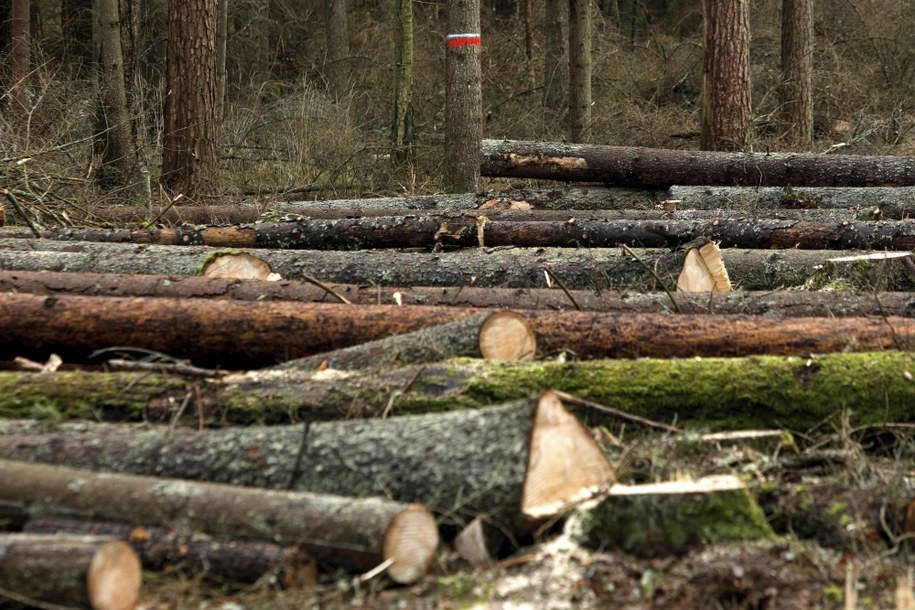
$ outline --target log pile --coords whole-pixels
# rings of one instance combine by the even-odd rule
[[[648,557],[676,556],[730,540],[768,540],[789,530],[831,534],[831,545],[844,549],[862,542],[842,525],[851,518],[897,544],[915,530],[907,486],[840,495],[855,510],[831,518],[832,508],[783,479],[787,457],[806,455],[790,431],[807,431],[840,418],[845,430],[914,422],[915,226],[909,221],[913,160],[906,158],[691,152],[487,140],[480,156],[484,175],[603,183],[497,193],[211,208],[166,208],[149,211],[101,207],[82,219],[84,226],[0,229],[0,522],[11,532],[0,536],[0,598],[85,607],[129,607],[139,595],[140,566],[234,581],[307,588],[331,567],[403,584],[421,581],[440,556],[441,537],[474,563],[484,564],[569,516],[566,532],[576,544]],[[727,454],[734,443],[754,469],[754,482],[728,476],[695,456]],[[668,463],[653,457],[649,475],[635,472],[631,428],[665,446]],[[749,436],[694,436],[706,429],[777,429],[777,444],[760,451]],[[100,563],[136,586],[106,592],[109,576],[90,576]],[[60,578],[38,583],[26,575],[56,569]],[[16,578],[6,580],[4,557],[16,557]]]

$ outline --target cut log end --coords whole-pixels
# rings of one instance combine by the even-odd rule
[[[138,601],[142,580],[142,568],[137,554],[128,543],[121,541],[110,541],[99,546],[91,561],[87,575],[87,591],[91,607],[95,610],[128,610],[134,608]]]
[[[421,505],[414,504],[392,519],[383,543],[383,558],[394,561],[387,571],[391,579],[400,584],[412,584],[425,575],[432,563],[439,543],[437,524],[431,513]]]
[[[204,263],[200,275],[205,277],[231,279],[247,279],[264,280],[277,279],[269,264],[261,259],[245,253],[217,253],[212,256]]]
[[[731,283],[726,269],[723,263],[720,248],[713,242],[709,241],[700,247],[691,249],[686,256],[677,283],[677,292],[710,293],[708,292],[725,293],[731,291]]]
[[[481,355],[484,359],[497,360],[532,360],[536,353],[536,337],[533,329],[526,317],[515,312],[509,311],[500,311],[489,316],[480,328],[478,342]]]
[[[522,512],[528,519],[539,520],[559,513],[570,508],[575,504],[589,499],[610,485],[614,478],[613,469],[603,452],[588,432],[571,413],[566,410],[556,393],[547,390],[539,399],[531,435],[527,472],[522,495]]]

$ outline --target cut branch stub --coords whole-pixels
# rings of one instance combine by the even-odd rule
[[[489,316],[480,327],[478,342],[481,356],[485,359],[500,360],[532,360],[536,353],[536,338],[533,328],[525,316],[511,311],[500,311]]]
[[[565,409],[559,397],[553,391],[546,391],[540,396],[534,418],[528,454],[528,462],[521,502],[521,511],[525,517],[534,521],[558,514],[578,503],[591,498],[613,482],[614,476],[612,467],[601,449],[575,416]]]
[[[199,275],[212,278],[270,280],[280,279],[278,275],[274,274],[269,263],[249,254],[237,252],[223,252],[212,255],[203,265]]]
[[[685,258],[677,283],[677,292],[700,293],[725,293],[731,291],[731,283],[726,269],[723,263],[720,249],[716,243],[707,240],[703,245],[690,249]]]

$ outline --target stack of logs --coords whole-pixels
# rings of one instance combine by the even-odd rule
[[[290,586],[313,580],[316,563],[414,583],[429,570],[444,532],[468,558],[486,562],[506,540],[529,533],[586,500],[605,499],[579,513],[578,538],[587,545],[629,547],[613,538],[623,500],[641,494],[736,494],[743,509],[726,513],[745,522],[741,537],[773,535],[746,485],[733,478],[643,491],[615,483],[615,470],[587,428],[625,420],[680,435],[685,427],[774,427],[804,430],[851,406],[856,425],[911,420],[915,395],[913,342],[915,222],[915,159],[691,152],[486,141],[482,153],[483,175],[610,184],[478,194],[224,207],[98,208],[75,220],[97,228],[43,228],[35,217],[12,218],[23,225],[0,230],[0,347],[5,361],[0,381],[0,520],[19,532],[0,537],[0,597],[99,608],[130,608],[138,597],[142,570],[178,565],[225,579]],[[140,224],[170,228],[99,228]]]

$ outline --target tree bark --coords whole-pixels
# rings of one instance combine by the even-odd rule
[[[19,137],[28,135],[31,112],[31,106],[29,98],[30,85],[29,81],[30,65],[31,37],[30,0],[12,0],[9,18],[11,25],[10,77],[11,81],[10,90],[10,106],[11,126],[13,133]]]
[[[675,248],[704,237],[714,240],[723,248],[908,250],[915,249],[915,223],[907,221],[887,221],[881,222],[850,220],[829,222],[751,217],[676,220],[672,219],[644,220],[636,219],[608,220],[566,216],[563,220],[515,220],[465,214],[448,217],[421,215],[293,221],[222,227],[181,227],[173,229],[65,229],[41,232],[41,238],[64,241],[107,242],[170,245],[202,245],[218,248],[258,248],[335,250],[454,247],[499,247],[608,248],[622,245],[644,248]],[[31,231],[0,231],[0,237],[32,237]]]
[[[0,534],[0,589],[4,590],[2,597],[31,606],[31,601],[59,606],[87,608],[98,610],[130,610],[138,603],[142,579],[142,570],[136,554],[128,544],[108,537],[24,534]]]
[[[388,371],[360,372],[331,376],[288,370],[279,375],[256,371],[208,381],[190,381],[176,374],[148,372],[101,372],[59,371],[54,374],[0,372],[0,410],[5,418],[104,419],[108,421],[166,421],[174,419],[182,403],[188,402],[182,413],[189,424],[224,426],[225,422],[275,424],[336,419],[377,418],[387,410],[397,415],[439,412],[462,408],[481,408],[502,401],[530,396],[547,386],[603,404],[618,406],[631,414],[687,427],[733,429],[783,428],[805,430],[832,418],[853,404],[859,406],[851,414],[852,425],[915,421],[910,405],[915,401],[915,385],[905,377],[915,366],[915,357],[909,350],[865,353],[832,353],[811,357],[758,356],[742,358],[558,361],[495,363],[479,360],[431,364]],[[617,426],[621,420],[596,410],[577,409],[588,425]],[[31,434],[49,424],[36,421],[29,430],[21,429],[16,434]],[[11,419],[0,420],[0,428],[14,434]]]
[[[393,111],[391,160],[395,165],[413,161],[415,155],[415,140],[412,99],[413,94],[414,52],[413,21],[413,11],[412,0],[394,0],[395,4],[394,18],[395,36],[395,85]]]
[[[189,478],[208,479],[201,471],[190,477],[148,458],[159,451],[180,451],[181,438],[168,439],[162,430],[137,434],[137,439],[146,438],[150,455],[133,454],[143,462],[129,467],[116,467],[112,464],[96,463],[99,469],[151,473],[167,471],[178,479],[98,473],[68,467],[0,460],[5,485],[0,494],[4,501],[18,504],[33,515],[75,512],[139,524],[176,525],[225,539],[248,539],[300,545],[318,560],[356,570],[367,570],[392,557],[398,561],[388,572],[396,582],[411,583],[423,576],[431,565],[439,540],[434,518],[424,507],[375,498],[360,499],[285,491],[274,491],[183,480]],[[299,439],[286,447],[290,452],[278,460],[293,468],[288,474],[294,476],[302,431],[298,429]],[[254,461],[272,459],[270,443],[260,446],[244,445]],[[133,452],[113,438],[105,439],[106,453]],[[60,439],[78,453],[76,447],[88,437]],[[209,450],[210,459],[232,459],[227,455],[219,456],[220,451],[214,447]],[[248,484],[256,487],[256,473]],[[78,461],[92,463],[83,456]],[[181,462],[180,454],[171,457]],[[206,441],[201,437],[189,442]],[[126,432],[120,439],[132,436]]]
[[[570,0],[569,7],[569,141],[585,143],[590,141],[591,127],[591,89],[592,71],[591,42],[591,7],[590,0]]]
[[[725,151],[748,150],[750,146],[750,116],[752,112],[749,61],[750,36],[749,25],[749,0],[704,0],[703,99],[703,120],[700,146],[704,150],[721,150]]]
[[[214,194],[217,190],[219,124],[216,115],[217,106],[216,41],[216,2],[209,0],[168,0],[168,41],[166,83],[168,94],[165,99],[164,121],[165,125],[161,173],[163,186],[175,196],[180,194],[191,201]]]
[[[395,304],[399,300],[403,306],[421,305],[525,310],[529,309],[602,311],[611,313],[662,312],[741,314],[792,317],[915,316],[915,296],[908,292],[806,291],[738,291],[722,294],[696,294],[654,292],[638,293],[614,291],[597,292],[582,290],[563,291],[557,287],[550,289],[514,289],[459,287],[385,287],[345,284],[332,284],[327,287],[353,303],[367,305]],[[282,301],[307,302],[336,302],[329,291],[314,285],[288,281],[234,280],[217,278],[86,273],[0,271],[0,291],[41,295],[73,295],[127,297],[204,298],[265,302]]]
[[[569,4],[566,0],[544,0],[544,27],[543,80],[544,84],[543,105],[550,119],[546,125],[550,125],[555,121],[562,121],[567,114],[567,84],[569,81]]]
[[[478,159],[483,130],[482,109],[480,14],[479,0],[452,0],[448,6],[448,28],[447,45],[444,171],[444,187],[447,192],[474,192],[479,188],[480,170]]]
[[[879,156],[823,155],[804,153],[762,153],[695,151],[533,142],[484,140],[482,151],[482,174],[488,176],[575,181],[593,181],[640,188],[666,188],[672,185],[803,186],[910,186],[915,184],[915,157]]]
[[[216,118],[217,124],[221,125],[225,118],[225,110],[227,90],[227,63],[226,59],[228,35],[228,0],[217,0],[215,53],[216,69]]]
[[[366,257],[366,252],[250,249],[244,251],[267,262],[273,270],[287,280],[299,280],[306,276],[319,278],[322,282],[404,287],[408,286],[491,287],[528,289],[549,287],[559,281],[568,290],[626,290],[650,292],[674,287],[686,252],[651,249],[592,249],[514,248],[501,249],[475,248],[450,252],[402,252],[378,249]],[[199,246],[167,246],[18,239],[0,239],[0,265],[3,269],[21,271],[80,271],[169,275],[198,275],[205,264],[221,251]],[[727,248],[722,251],[723,261],[733,284],[743,290],[767,290],[804,285],[822,264],[849,253],[838,250],[750,250]],[[884,274],[892,280],[882,290],[901,291],[915,288],[915,280],[907,275],[907,259],[879,263],[900,272]]]
[[[782,119],[787,128],[789,140],[804,149],[809,148],[813,139],[813,103],[812,94],[814,29],[813,24],[813,0],[782,0],[781,81],[780,96]]]
[[[347,0],[324,0],[324,17],[327,48],[327,60],[325,65],[326,75],[331,93],[336,100],[341,101],[349,94],[350,82],[350,64],[349,31],[347,13]]]
[[[71,518],[46,516],[29,519],[23,526],[23,532],[34,534],[62,534],[108,536],[129,542],[139,557],[144,569],[156,571],[174,570],[191,577],[202,576],[220,583],[226,580],[242,583],[254,583],[265,576],[283,586],[304,578],[312,582],[317,578],[313,560],[297,546],[281,546],[273,543],[244,540],[219,541],[203,534],[178,532],[174,530],[157,527],[142,527],[131,524],[106,521],[92,522]],[[11,513],[11,506],[4,506],[0,512]]]
[[[25,435],[14,433],[0,437],[0,453],[8,458],[118,472],[269,488],[348,496],[334,499],[334,511],[321,511],[323,515],[346,510],[354,519],[339,532],[358,541],[356,506],[383,501],[368,499],[358,502],[351,499],[382,495],[400,502],[420,502],[443,514],[442,520],[462,525],[479,514],[490,515],[514,532],[524,528],[532,521],[555,514],[570,502],[582,499],[612,479],[612,471],[600,448],[551,392],[537,398],[485,409],[386,419],[356,420],[281,427],[252,427],[193,433],[159,430],[129,430],[123,426],[81,425],[81,431]],[[230,508],[238,517],[213,516],[204,496],[187,495],[180,490],[197,489],[196,484],[177,482],[158,486],[156,495],[199,506],[198,512],[212,520],[208,527],[234,533],[239,527],[270,533],[275,540],[294,539],[283,528],[310,528],[317,540],[331,535],[325,519],[299,519],[281,510],[258,508],[252,518],[249,508]],[[230,493],[247,493],[258,503],[290,493],[234,490]],[[101,496],[110,504],[131,498],[115,488]],[[82,495],[80,506],[93,507],[87,495]],[[61,477],[61,492],[66,495],[66,477]],[[99,476],[101,481],[122,480],[118,477]],[[16,423],[0,424],[8,433]],[[183,508],[177,518],[190,513]]]

